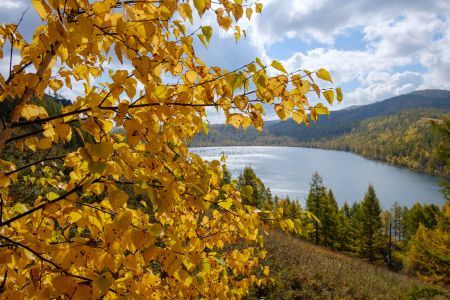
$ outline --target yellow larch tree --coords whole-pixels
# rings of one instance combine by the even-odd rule
[[[263,219],[277,223],[287,230],[296,230],[293,220],[283,217],[283,212],[262,212],[242,203],[240,194],[232,184],[221,184],[222,168],[220,161],[208,162],[189,152],[188,143],[193,136],[206,128],[207,117],[206,108],[211,106],[224,113],[227,123],[237,128],[253,126],[259,130],[263,129],[264,104],[272,106],[283,121],[290,117],[298,123],[316,121],[319,114],[328,114],[328,109],[321,103],[311,106],[308,101],[308,93],[332,103],[335,97],[342,101],[341,89],[321,89],[317,84],[322,80],[331,82],[330,74],[325,70],[287,72],[281,63],[274,61],[268,66],[258,59],[231,71],[205,64],[195,53],[193,43],[196,38],[207,46],[213,33],[212,26],[197,24],[205,14],[214,14],[221,30],[233,30],[238,40],[242,32],[237,24],[240,19],[262,11],[262,4],[240,0],[108,0],[102,1],[74,0],[32,0],[33,6],[43,21],[29,42],[23,38],[17,24],[0,24],[0,60],[10,61],[9,44],[20,57],[20,63],[11,66],[9,74],[0,75],[0,102],[13,103],[10,113],[0,121],[0,297],[4,299],[28,298],[63,299],[133,298],[139,299],[242,298],[252,284],[263,284],[269,268],[259,265],[266,252],[262,247]],[[73,83],[83,83],[83,94],[56,114],[47,111],[42,99],[47,88],[57,91],[64,87],[71,90]],[[33,151],[36,160],[20,165],[7,154],[12,151],[17,154]],[[18,185],[37,192],[31,201],[11,191]],[[113,61],[118,67],[108,68]],[[73,146],[75,137],[81,141]]]

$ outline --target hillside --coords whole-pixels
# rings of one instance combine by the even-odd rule
[[[425,109],[427,110],[411,109],[413,110],[406,110],[394,115],[371,118],[363,121],[349,133],[330,139],[323,139],[304,143],[305,146],[348,151],[357,153],[367,158],[385,161],[392,164],[407,166],[407,167],[441,175],[450,175],[450,170],[445,167],[445,163],[439,156],[439,151],[448,141],[443,137],[433,130],[430,124],[432,120],[441,121],[448,113],[437,110]]]
[[[299,126],[291,120],[284,122],[267,122],[263,133],[259,133],[252,127],[245,130],[237,130],[230,126],[218,125],[210,125],[208,136],[198,135],[192,140],[192,146],[244,145],[298,145],[299,143],[332,138],[349,133],[355,128],[364,120],[371,118],[396,114],[403,110],[412,109],[434,109],[450,111],[450,91],[442,90],[423,90],[387,99],[382,101],[367,105],[358,106],[332,112],[329,118],[323,117],[319,118],[317,124],[312,123],[310,127]]]
[[[392,272],[383,267],[372,265],[360,259],[353,258],[298,239],[278,231],[272,231],[266,239],[265,246],[268,252],[266,262],[270,268],[270,273],[274,280],[270,286],[260,290],[253,290],[250,299],[378,299],[448,299],[448,292],[439,287],[423,283],[415,278]]]

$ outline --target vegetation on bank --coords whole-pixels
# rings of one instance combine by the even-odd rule
[[[272,230],[265,240],[265,247],[268,253],[265,261],[269,265],[272,282],[263,288],[252,288],[248,299],[362,299],[382,299],[386,300],[417,299],[448,299],[450,293],[440,286],[425,283],[417,278],[402,273],[389,271],[385,266],[374,265],[362,260],[316,245],[280,231]]]
[[[441,159],[439,151],[443,146],[448,145],[449,142],[443,134],[433,129],[432,122],[442,123],[450,129],[450,115],[437,111],[408,110],[410,111],[404,111],[396,115],[380,117],[364,121],[350,133],[333,139],[325,139],[304,143],[305,146],[350,151],[371,159],[379,160],[398,165],[406,166],[410,168],[441,175],[450,175],[450,168],[448,163]]]
[[[396,203],[388,210],[382,210],[374,188],[370,185],[363,199],[350,205],[346,203],[339,207],[331,189],[327,189],[323,183],[320,175],[315,173],[312,178],[305,208],[302,208],[299,202],[288,198],[272,197],[270,190],[263,184],[250,167],[246,167],[242,173],[236,181],[237,186],[241,188],[241,193],[246,194],[243,188],[252,190],[252,204],[262,210],[269,212],[276,212],[281,216],[294,218],[293,223],[301,224],[300,229],[295,235],[304,239],[337,251],[343,252],[355,257],[359,257],[380,265],[384,265],[392,270],[409,272],[411,274],[424,274],[415,263],[417,259],[412,257],[417,252],[408,250],[417,248],[415,243],[422,240],[424,234],[420,231],[439,230],[444,238],[436,240],[439,245],[433,251],[438,254],[438,248],[443,247],[443,251],[438,259],[443,267],[449,250],[444,247],[449,234],[448,225],[450,218],[447,204],[442,208],[433,204],[415,204],[411,207],[401,207]],[[428,278],[432,282],[449,283],[450,277],[443,268],[435,272],[441,272],[441,277]],[[287,230],[290,224],[284,224],[283,229]]]
[[[208,135],[199,135],[194,138],[193,145],[198,146],[233,146],[256,145],[299,146],[348,151],[361,155],[367,158],[386,162],[437,175],[450,176],[450,170],[439,156],[438,149],[448,143],[445,137],[434,129],[432,122],[441,123],[445,121],[448,125],[450,115],[448,110],[427,109],[411,109],[401,111],[391,115],[386,115],[361,120],[349,131],[344,130],[348,123],[336,123],[334,130],[342,125],[342,129],[330,137],[328,129],[319,130],[314,140],[297,134],[292,134],[292,128],[286,124],[283,128],[280,124],[269,124],[266,132],[260,133],[253,129],[238,132],[231,128],[221,125],[211,126]],[[312,124],[311,129],[318,128],[328,120],[323,120],[316,124]]]

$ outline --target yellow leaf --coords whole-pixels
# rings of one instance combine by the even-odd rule
[[[311,85],[314,90],[319,98],[320,98],[320,89],[317,84],[313,84]]]
[[[219,202],[218,205],[223,208],[227,210],[229,210],[233,203],[231,200],[226,200],[228,201]]]
[[[298,88],[301,94],[306,94],[310,89],[310,82],[306,80],[300,80],[300,84],[299,84]]]
[[[110,272],[106,272],[96,277],[94,280],[95,285],[105,294],[109,289],[112,284],[113,284],[114,280]]]
[[[242,123],[241,124],[244,129],[248,128],[251,125],[252,121],[249,117],[243,117]]]
[[[84,216],[78,212],[71,212],[70,214],[69,212],[68,218],[68,222],[72,224],[75,223],[80,220],[80,219]]]
[[[297,110],[292,112],[292,118],[297,124],[301,124],[306,119],[306,115],[301,111]]]
[[[191,84],[195,83],[195,81],[197,78],[197,73],[194,71],[190,70],[186,72],[185,75],[184,75],[187,82],[187,83]]]
[[[36,137],[30,137],[32,138],[27,138],[25,141],[25,145],[33,151],[36,151],[37,147],[38,141]]]
[[[246,11],[246,16],[250,21],[251,15],[252,17],[253,10],[251,8],[247,8]]]
[[[237,21],[242,18],[243,13],[243,9],[241,5],[234,5],[232,11],[232,13],[236,21]]]
[[[265,67],[260,58],[258,57],[256,58],[256,62],[261,68],[265,68]]]
[[[239,114],[233,114],[231,115],[230,115],[227,121],[227,123],[230,123],[234,128],[238,129],[240,126],[243,120],[243,116]]]
[[[284,121],[285,120],[289,117],[289,113],[288,112],[283,105],[277,104],[274,107],[276,112],[280,119]]]
[[[51,8],[48,5],[44,0],[32,0],[32,4],[34,7],[36,11],[43,21],[44,20],[45,20],[50,13],[51,12]]]
[[[104,184],[102,183],[96,182],[98,183],[95,183],[91,184],[90,189],[94,194],[99,195],[103,192],[104,188]]]
[[[66,124],[58,124],[58,125],[54,127],[54,130],[59,137],[67,141],[68,143],[71,139],[72,135],[72,130],[70,126]]]
[[[41,138],[38,142],[37,147],[42,150],[49,149],[52,145],[52,140],[48,138]]]
[[[198,34],[197,36],[205,47],[207,48],[208,47],[208,43],[204,35],[202,34]]]
[[[50,201],[57,199],[59,196],[59,195],[53,192],[50,192],[46,194],[46,198]]]
[[[124,192],[120,190],[114,190],[116,191],[112,191],[109,196],[111,205],[115,209],[121,208],[128,200],[128,195]]]
[[[113,145],[111,142],[107,141],[102,143],[93,145],[93,151],[96,156],[103,159],[108,159],[113,152]]]
[[[314,111],[315,111],[317,115],[325,114],[328,115],[330,114],[328,108],[324,106],[322,105],[324,104],[319,103],[318,104],[314,106]]]
[[[284,73],[288,73],[282,64],[276,60],[274,60],[271,65],[271,66],[280,71]]]
[[[21,113],[21,115],[27,120],[34,120],[38,118],[43,118],[48,117],[47,111],[46,111],[44,107],[35,105],[33,104],[27,104],[22,108]]]
[[[6,187],[10,184],[10,180],[8,176],[2,175],[0,173],[0,188],[2,188]]]
[[[262,13],[263,5],[261,3],[257,3],[256,6],[256,13]]]
[[[50,88],[55,91],[59,90],[63,85],[63,82],[61,80],[55,79],[54,80],[50,80],[49,83]]]
[[[317,71],[316,72],[317,77],[326,81],[332,82],[332,79],[330,73],[325,69],[322,68]]]
[[[194,6],[196,9],[200,17],[203,15],[205,10],[206,6],[205,0],[193,0]]]
[[[322,92],[324,93],[323,94],[326,99],[330,105],[332,105],[334,98],[334,92],[331,90],[326,90]]]
[[[246,107],[248,103],[249,100],[247,96],[240,95],[235,97],[234,96],[233,102],[239,110],[243,111]]]

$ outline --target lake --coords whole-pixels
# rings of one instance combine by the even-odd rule
[[[292,199],[297,199],[304,205],[309,189],[309,185],[312,175],[316,170],[323,178],[323,182],[325,186],[332,189],[337,201],[340,205],[346,201],[350,204],[363,198],[369,184],[373,185],[381,204],[385,209],[390,208],[396,200],[403,206],[411,207],[415,202],[436,204],[441,205],[445,202],[440,192],[439,182],[441,178],[380,162],[369,160],[355,154],[341,151],[294,147],[242,146],[234,147],[214,147],[194,148],[190,150],[207,160],[219,159],[224,152],[227,157],[227,165],[235,179],[241,173],[245,166],[251,166],[274,195],[284,196],[288,195]]]

